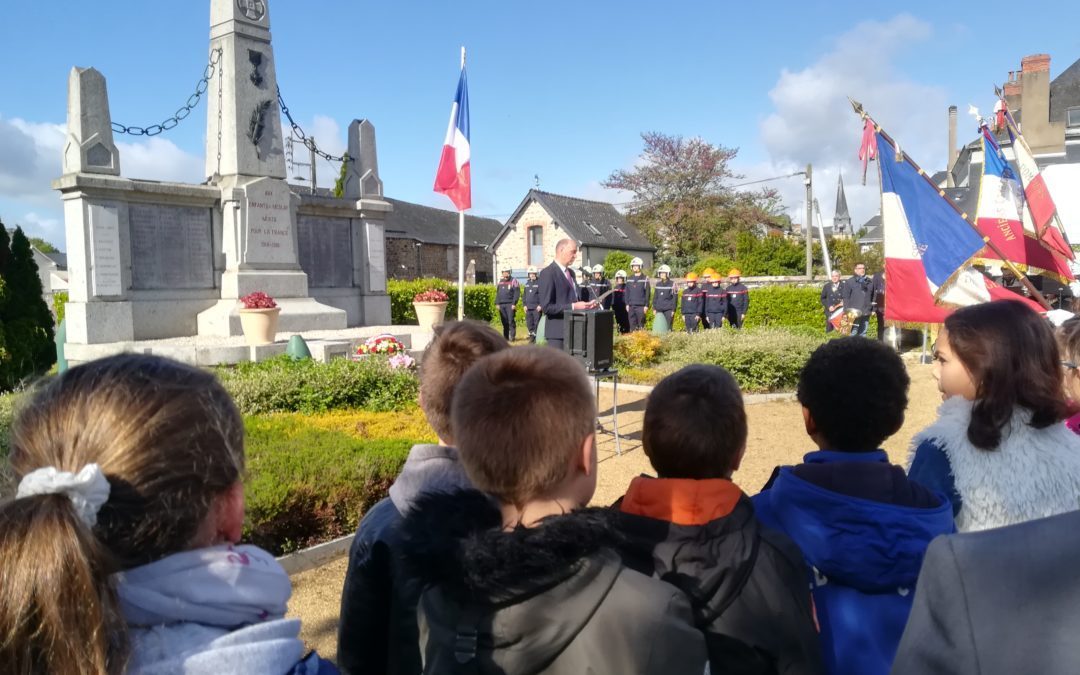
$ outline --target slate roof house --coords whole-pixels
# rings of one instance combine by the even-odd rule
[[[556,242],[564,237],[580,241],[578,257],[573,267],[600,265],[611,251],[619,251],[643,258],[645,270],[651,270],[656,248],[609,203],[555,194],[532,188],[490,244],[497,270],[512,269],[515,277],[523,276],[527,267],[534,266],[541,268],[552,261]]]
[[[458,257],[458,212],[411,203],[391,198],[384,198],[394,206],[385,221],[387,278],[406,279],[434,277],[456,280]],[[491,283],[495,278],[491,251],[487,247],[504,226],[496,219],[465,215],[465,258],[467,283]]]

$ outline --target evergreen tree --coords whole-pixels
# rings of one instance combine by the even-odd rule
[[[30,243],[21,229],[17,226],[11,240],[10,250],[1,252],[8,258],[4,276],[6,301],[0,311],[0,320],[3,324],[8,359],[0,367],[0,383],[5,388],[11,388],[28,376],[46,371],[55,361],[53,318],[45,301],[36,263],[33,258]],[[2,236],[2,240],[6,240],[6,231]]]

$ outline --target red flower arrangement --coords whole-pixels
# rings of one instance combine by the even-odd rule
[[[414,302],[448,302],[449,299],[446,293],[437,289],[432,288],[417,294],[414,297]]]
[[[245,309],[272,309],[278,306],[274,299],[263,291],[255,291],[240,298],[240,302],[242,303]]]
[[[368,339],[362,344],[358,346],[356,353],[359,356],[365,356],[374,354],[390,356],[406,352],[404,345],[396,338],[392,335],[388,334],[379,334]]]

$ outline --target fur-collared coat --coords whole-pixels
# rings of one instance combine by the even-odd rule
[[[501,512],[489,498],[476,491],[422,496],[403,522],[405,563],[426,587],[419,605],[420,644],[425,673],[516,674],[700,674],[705,671],[706,654],[703,637],[694,627],[689,602],[676,587],[625,568],[609,545],[616,540],[611,511],[588,508],[548,518],[536,527],[503,531]]]
[[[958,495],[960,507],[956,515],[957,530],[962,532],[984,530],[1051,516],[1080,508],[1080,438],[1062,423],[1039,429],[1029,426],[1030,412],[1019,407],[1004,430],[1001,444],[994,450],[984,450],[972,445],[967,435],[973,403],[960,397],[952,397],[940,404],[938,420],[913,438],[908,464],[911,478],[947,493],[950,481],[955,489],[953,499]],[[928,470],[921,468],[933,464],[929,459],[936,453],[943,454],[948,464],[938,463],[939,468]],[[947,470],[950,476],[940,475]]]

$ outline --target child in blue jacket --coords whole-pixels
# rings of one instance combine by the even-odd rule
[[[822,649],[828,672],[837,675],[885,675],[889,671],[912,604],[914,587],[927,546],[936,535],[954,532],[952,509],[948,499],[908,479],[901,467],[891,464],[880,444],[903,425],[909,380],[900,357],[884,344],[873,341],[845,339],[828,342],[813,352],[800,377],[798,392],[807,433],[820,450],[806,454],[802,464],[777,468],[764,490],[752,499],[762,525],[786,533],[803,552],[821,631]]]

